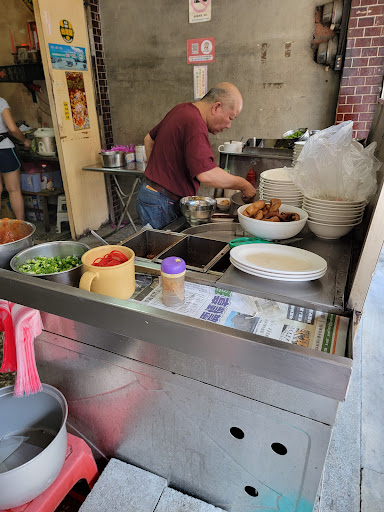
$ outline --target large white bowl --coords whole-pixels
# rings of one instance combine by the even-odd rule
[[[273,168],[275,169],[270,169],[262,172],[260,175],[261,178],[273,181],[285,182],[292,183],[292,182],[289,177],[284,168]]]
[[[279,198],[284,203],[283,199],[287,198],[288,199],[301,199],[302,201],[302,196],[298,194],[283,193],[279,193],[267,191],[264,189],[260,188],[259,191],[264,195],[273,198]]]
[[[337,239],[349,233],[355,226],[360,224],[361,222],[356,223],[351,225],[339,225],[325,224],[312,221],[308,219],[307,223],[310,230],[317,236],[321,238],[328,239]]]
[[[328,221],[332,223],[337,223],[343,221],[343,222],[348,221],[352,222],[363,217],[364,213],[363,211],[351,214],[351,213],[346,214],[342,213],[331,213],[320,211],[316,211],[310,210],[305,206],[303,204],[303,209],[307,212],[310,219],[317,217],[321,221]]]
[[[300,217],[300,221],[284,222],[270,222],[254,219],[247,217],[242,213],[249,205],[249,203],[238,208],[238,216],[240,224],[244,231],[252,235],[269,240],[278,240],[287,239],[296,236],[303,228],[307,222],[308,216],[306,212],[300,208],[295,207],[291,205],[282,204],[279,209],[280,212],[287,212],[298,213]]]
[[[361,222],[362,220],[362,216],[353,219],[341,220],[326,220],[322,218],[314,216],[309,215],[308,220],[311,221],[317,222],[326,225],[339,225],[341,226],[354,225]]]

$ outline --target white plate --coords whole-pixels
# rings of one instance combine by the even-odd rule
[[[237,269],[250,275],[266,279],[282,281],[300,282],[304,282],[319,279],[325,275],[326,271],[325,270],[317,275],[308,276],[304,277],[295,277],[286,275],[286,276],[282,275],[262,274],[257,271],[253,271],[239,265],[231,260],[232,263]]]
[[[276,169],[271,169],[264,171],[259,176],[266,179],[270,179],[274,181],[285,182],[292,182],[286,172],[284,168],[274,168]]]
[[[233,259],[242,265],[245,265],[257,270],[267,271],[280,274],[287,274],[299,276],[305,274],[320,272],[327,268],[327,262],[321,257],[311,252],[294,247],[281,245],[265,244],[256,244],[242,245],[231,249],[230,254]]]
[[[244,270],[248,270],[252,272],[256,272],[261,275],[272,276],[277,277],[281,276],[282,277],[290,277],[293,279],[299,279],[307,277],[311,277],[322,276],[326,272],[326,268],[320,271],[300,274],[300,276],[295,275],[288,273],[283,274],[279,273],[272,272],[266,271],[259,269],[255,270],[253,267],[239,263],[237,260],[231,257],[230,258],[231,263],[239,268],[243,268]]]

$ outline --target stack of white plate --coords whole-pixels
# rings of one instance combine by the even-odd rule
[[[262,199],[266,202],[270,202],[271,199],[276,198],[280,199],[285,204],[301,208],[303,199],[303,195],[296,185],[292,182],[283,168],[278,168],[274,169],[270,169],[265,171],[260,174],[260,182],[259,189],[260,199]]]
[[[292,162],[292,166],[293,168],[296,164],[297,160],[304,145],[306,141],[298,141],[294,143],[293,157]]]
[[[308,214],[308,219],[307,224],[310,230],[320,238],[331,239],[337,239],[349,233],[354,227],[362,222],[366,201],[334,201],[318,199],[305,196],[302,207]]]
[[[282,281],[308,281],[318,279],[325,275],[327,268],[327,262],[321,257],[311,252],[291,246],[257,243],[238,246],[230,250],[230,261],[235,267],[244,272],[254,276]]]

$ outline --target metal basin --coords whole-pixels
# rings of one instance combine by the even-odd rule
[[[184,239],[177,243],[169,249],[159,255],[155,260],[162,260],[170,256],[174,256],[182,258],[185,262],[188,269],[202,272],[206,272],[209,267],[223,254],[229,249],[227,243],[221,241],[203,238],[191,235],[187,235]]]
[[[195,226],[200,224],[204,224],[210,221],[215,211],[216,207],[216,200],[210,197],[194,196],[186,196],[181,199],[180,202],[181,211],[191,226]]]
[[[49,242],[37,245],[33,247],[24,250],[15,255],[11,260],[10,265],[13,270],[23,275],[29,275],[72,286],[77,287],[84,270],[82,264],[72,269],[62,272],[47,274],[26,274],[18,270],[18,267],[22,265],[28,260],[38,256],[49,257],[54,257],[58,256],[62,257],[74,255],[80,257],[91,248],[83,243],[72,241],[58,241],[56,242]]]
[[[56,388],[43,383],[43,391],[29,396],[16,398],[13,396],[14,386],[10,386],[0,389],[0,439],[4,436],[24,436],[24,442],[0,464],[0,510],[14,508],[29,502],[46,490],[58,476],[64,463],[67,447],[67,437],[66,424],[68,409],[64,396]],[[0,442],[0,458],[3,449]]]
[[[131,248],[135,252],[135,257],[143,258],[152,260],[159,254],[183,238],[184,235],[181,235],[173,233],[169,233],[159,230],[146,230],[133,236],[128,239],[123,241],[121,245]]]
[[[35,233],[36,227],[31,223],[24,221],[19,221],[11,219],[0,219],[0,231],[5,223],[10,224],[12,230],[12,225],[16,225],[21,226],[21,233],[25,232],[25,236],[22,238],[16,241],[3,244],[0,244],[0,268],[4,268],[8,269],[10,268],[9,264],[14,255],[27,248],[33,246],[33,234]]]

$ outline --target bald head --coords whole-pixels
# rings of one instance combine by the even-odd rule
[[[212,104],[213,103],[219,102],[226,108],[235,108],[241,111],[242,105],[242,97],[240,92],[236,86],[231,83],[227,82],[221,82],[214,87],[210,89],[207,93],[201,100],[201,101]]]

